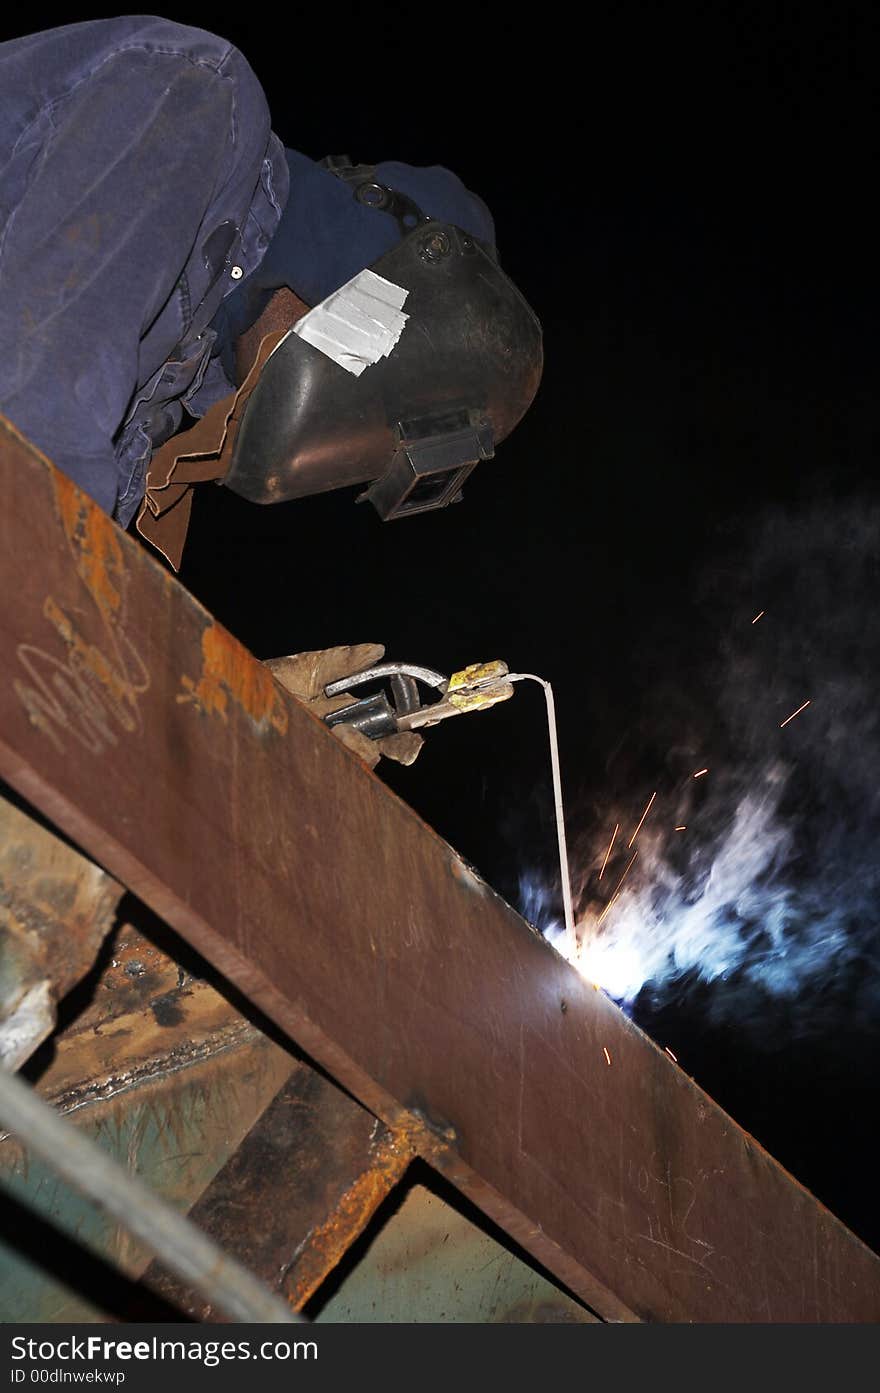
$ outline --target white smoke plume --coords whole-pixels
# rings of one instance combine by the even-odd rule
[[[698,675],[682,665],[681,684],[696,694],[687,730],[664,730],[662,716],[646,710],[641,722],[656,798],[630,850],[629,842],[653,785],[643,782],[626,798],[614,789],[598,821],[579,830],[577,964],[584,975],[629,1009],[648,996],[655,1004],[700,991],[703,1008],[755,1035],[766,1027],[768,1009],[776,1011],[786,1030],[803,1037],[824,1031],[836,1011],[880,1020],[880,625],[876,611],[880,593],[880,509],[843,507],[834,511],[773,518],[750,541],[750,556],[719,564],[701,596],[719,614],[718,651]],[[520,901],[523,913],[563,949],[556,886],[530,872],[522,877]],[[673,708],[682,717],[682,688],[671,702],[660,689],[657,711]],[[614,824],[621,825],[613,856],[598,877]],[[709,744],[713,752],[705,778],[693,779]],[[795,720],[785,719],[809,700]]]

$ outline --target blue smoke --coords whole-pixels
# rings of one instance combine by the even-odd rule
[[[691,713],[688,730],[663,731],[662,709],[681,711],[681,688],[673,703],[657,692],[657,720],[646,710],[639,725],[651,734],[644,763],[665,743],[666,767],[627,797],[613,792],[599,819],[581,827],[578,893],[579,970],[631,1012],[644,992],[656,1005],[710,986],[711,1015],[751,1031],[767,1028],[767,1003],[776,1003],[788,1031],[802,1037],[822,1033],[839,1011],[880,1019],[880,724],[877,688],[880,671],[880,629],[876,617],[880,588],[880,509],[841,507],[838,511],[773,517],[750,538],[751,557],[720,564],[702,590],[702,601],[727,617],[716,653],[694,686],[712,694],[713,759],[705,780],[692,779],[706,749],[707,703]],[[557,887],[532,871],[520,877],[520,906],[525,916],[561,947]],[[626,843],[655,784],[658,796],[633,848],[639,852],[610,908],[608,903],[632,853]],[[600,883],[598,873],[615,822],[623,832]],[[781,722],[808,698],[811,706],[785,727]],[[763,608],[766,616],[755,626],[750,617]]]

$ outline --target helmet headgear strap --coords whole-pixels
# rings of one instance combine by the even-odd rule
[[[433,220],[415,202],[406,195],[378,181],[374,164],[353,164],[348,156],[326,156],[320,163],[338,178],[351,187],[355,199],[364,206],[390,215],[397,223],[402,238],[418,227]]]

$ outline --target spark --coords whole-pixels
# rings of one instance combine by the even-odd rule
[[[605,1056],[607,1064],[611,1066],[612,1062],[610,1054],[607,1048],[603,1046],[603,1052]]]
[[[675,827],[675,831],[680,832],[687,830],[687,825],[679,825]]]
[[[693,777],[694,779],[698,778],[704,775],[708,772],[708,767],[707,767],[693,773]]]
[[[673,1052],[667,1045],[664,1050],[670,1057],[674,1062],[678,1062],[677,1056]]]
[[[780,728],[782,728],[786,725],[804,710],[808,706],[811,704],[811,699],[809,699],[793,712],[780,724]]]
[[[656,797],[656,790],[652,795],[647,805],[628,845],[628,849],[631,849]]]
[[[627,875],[639,853],[637,849],[633,855],[623,873],[608,903],[605,907],[597,922],[596,927],[598,928],[616,901],[618,897],[620,889]]]
[[[601,914],[596,922],[596,928],[600,927],[604,919],[615,903],[618,896],[616,892],[606,905]]]
[[[601,881],[603,875],[609,859],[619,827],[619,822],[615,827],[612,837],[605,855],[599,875],[598,880]]]
[[[755,616],[751,622],[753,625],[766,613],[763,609]]]
[[[634,851],[629,859],[628,865],[620,879],[614,887],[614,892],[602,912],[596,920],[596,928],[600,928],[599,927],[607,913],[612,908],[616,901],[622,884],[632,870],[636,857],[638,857],[638,851]]]

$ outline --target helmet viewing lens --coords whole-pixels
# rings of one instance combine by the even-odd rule
[[[386,521],[444,507],[458,499],[462,485],[479,461],[494,456],[493,426],[474,412],[445,410],[435,415],[398,423],[399,446],[388,469],[357,501],[371,501],[381,518]]]

